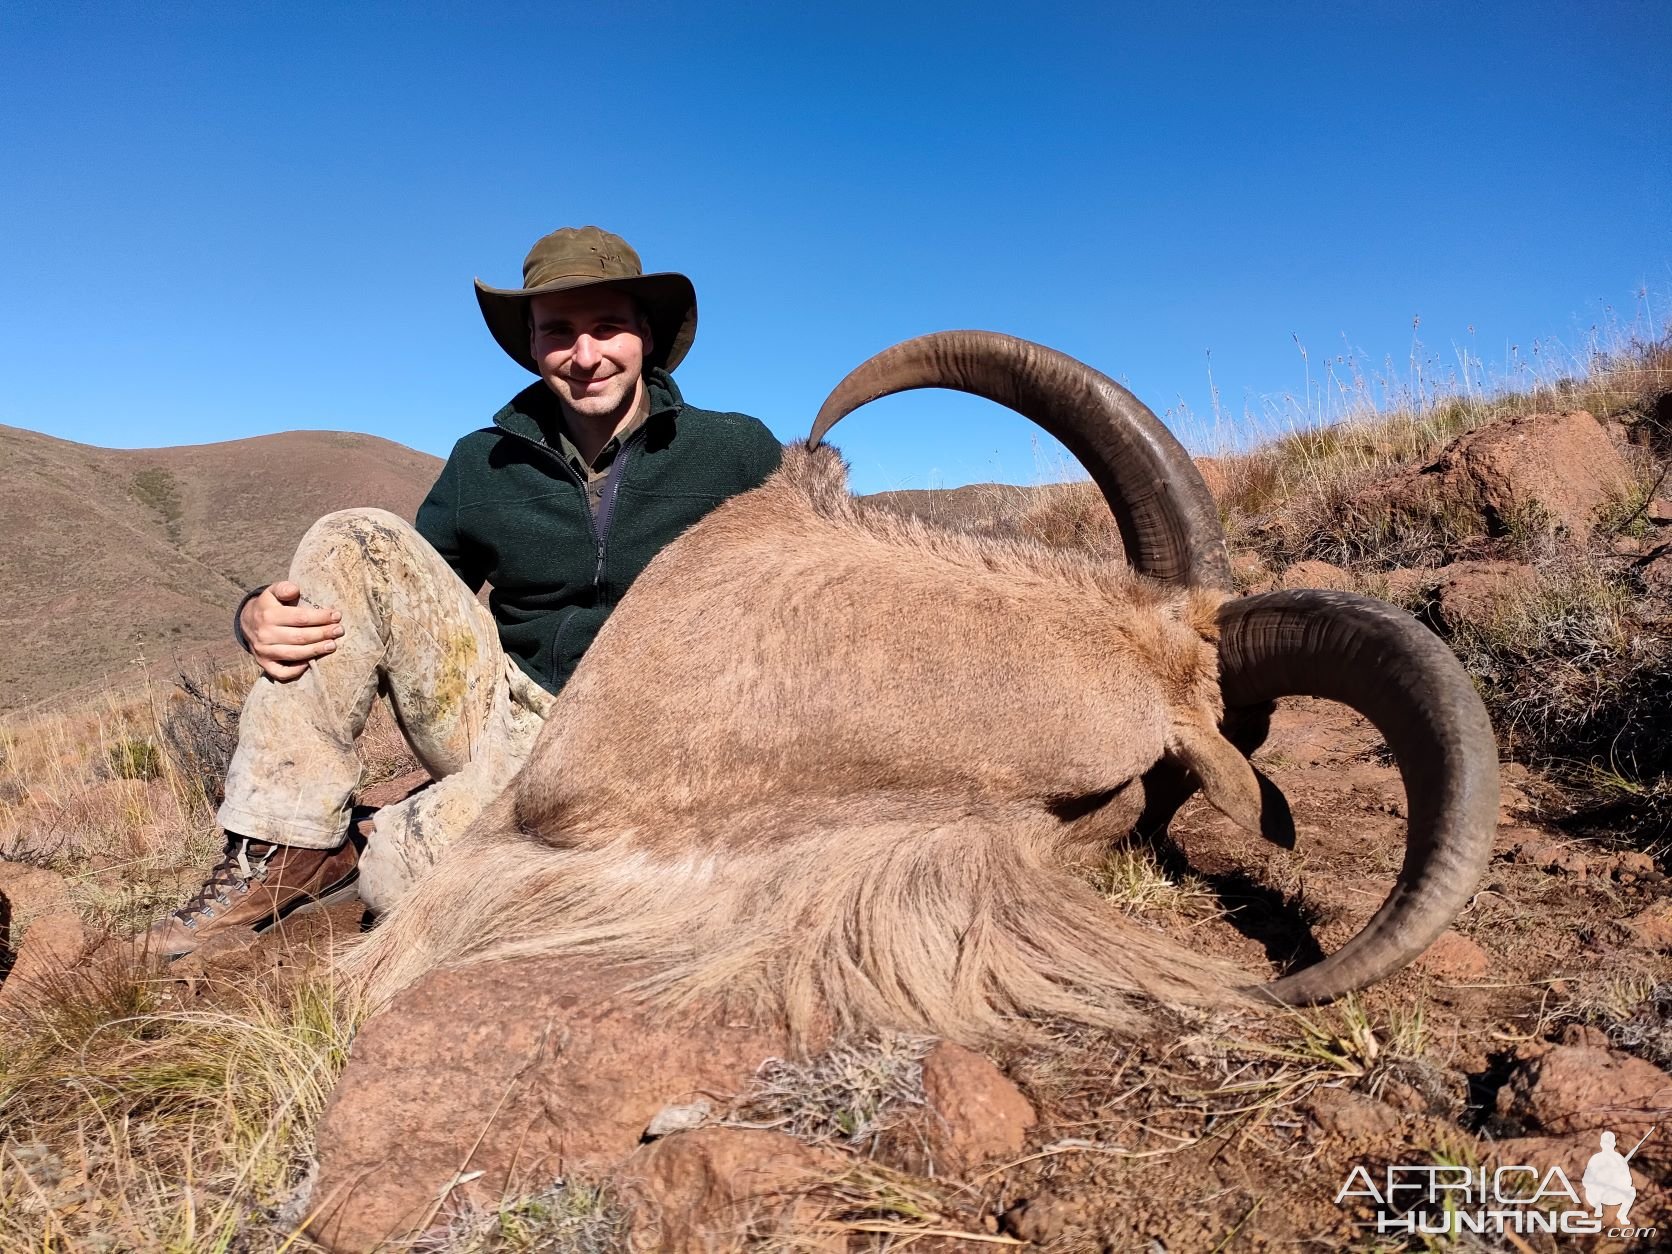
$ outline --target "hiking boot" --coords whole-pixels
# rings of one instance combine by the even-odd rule
[[[141,938],[150,953],[172,960],[190,953],[212,937],[241,930],[263,932],[287,916],[334,903],[352,895],[358,875],[357,841],[347,838],[338,848],[321,850],[264,843],[228,833],[227,850],[197,894],[182,907],[157,923]]]

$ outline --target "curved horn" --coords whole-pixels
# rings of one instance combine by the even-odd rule
[[[1496,740],[1486,710],[1462,665],[1438,638],[1402,611],[1374,599],[1347,593],[1297,590],[1243,598],[1226,603],[1220,611],[1222,684],[1227,707],[1254,705],[1288,695],[1310,695],[1342,702],[1367,717],[1383,735],[1399,765],[1407,797],[1408,829],[1406,854],[1395,886],[1370,922],[1336,953],[1306,969],[1275,980],[1260,991],[1290,1006],[1328,1001],[1399,970],[1437,938],[1473,892],[1490,858],[1499,802]]]
[[[818,413],[807,443],[815,446],[838,420],[870,401],[906,390],[937,387],[978,395],[1014,410],[1059,439],[1091,474],[1112,510],[1130,565],[1153,578],[1230,590],[1229,561],[1216,505],[1191,457],[1155,415],[1125,388],[1076,359],[1034,343],[994,332],[950,331],[914,338],[881,352],[850,372],[836,387]]]

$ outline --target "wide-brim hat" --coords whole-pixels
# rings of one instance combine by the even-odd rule
[[[671,272],[644,274],[638,253],[621,238],[594,226],[559,229],[537,241],[524,260],[522,289],[498,289],[475,280],[476,297],[493,338],[511,358],[533,374],[541,373],[530,352],[529,304],[532,296],[592,287],[624,291],[635,298],[650,322],[653,344],[645,363],[672,371],[687,354],[696,333],[697,312],[694,288],[687,276]]]

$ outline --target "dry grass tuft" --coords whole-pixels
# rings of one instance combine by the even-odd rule
[[[1038,488],[1018,518],[1016,526],[1021,535],[1052,548],[1083,552],[1104,560],[1119,560],[1125,552],[1108,506],[1095,484],[1088,481],[1046,485]]]
[[[216,1000],[191,1008],[172,1008],[169,987],[144,967],[112,959],[60,977],[48,996],[11,1011],[0,1037],[0,1103],[6,1131],[0,1150],[9,1170],[0,1173],[0,1248],[219,1249],[264,1233],[269,1248],[290,1235],[271,1223],[295,1191],[308,1166],[312,1130],[345,1059],[360,1012],[324,977],[222,990]]]
[[[615,1254],[626,1247],[627,1220],[612,1194],[604,1186],[568,1179],[540,1193],[505,1202],[493,1210],[475,1209],[458,1215],[443,1235],[419,1240],[412,1247],[414,1254]]]
[[[842,1042],[802,1062],[774,1058],[762,1065],[748,1091],[735,1101],[726,1122],[786,1132],[812,1144],[836,1142],[854,1149],[874,1150],[880,1137],[925,1103],[921,1065],[934,1039],[899,1033],[884,1033],[864,1040]]]
[[[1169,877],[1149,850],[1138,846],[1127,845],[1114,850],[1088,873],[1088,880],[1099,893],[1129,914],[1197,919],[1220,913],[1219,899],[1215,893],[1197,877],[1187,875],[1179,879]]]
[[[1663,1068],[1672,1068],[1672,984],[1639,972],[1603,969],[1585,971],[1576,976],[1573,991],[1548,1013],[1540,1027],[1547,1032],[1554,1026],[1572,1022],[1604,1030],[1611,1044]]]
[[[323,977],[285,984],[273,976],[239,988],[211,988],[188,1007],[176,1001],[175,986],[146,968],[96,959],[0,1020],[0,1249],[106,1250],[313,1249],[295,1233],[306,1216],[293,1205],[308,1162],[312,1130],[344,1059],[360,1013]],[[83,705],[14,719],[0,727],[0,855],[66,875],[72,903],[93,932],[130,936],[195,889],[222,844],[213,819],[247,676],[193,672],[171,687],[109,692]],[[384,734],[371,771],[404,769]]]

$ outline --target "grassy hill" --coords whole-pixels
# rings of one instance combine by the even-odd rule
[[[105,687],[115,673],[188,656],[229,654],[230,611],[244,589],[282,576],[297,541],[320,514],[353,505],[380,506],[410,519],[441,466],[438,459],[380,438],[348,433],[298,431],[214,444],[150,450],[102,449],[0,425],[0,532],[8,537],[0,568],[0,713],[64,694]]]

